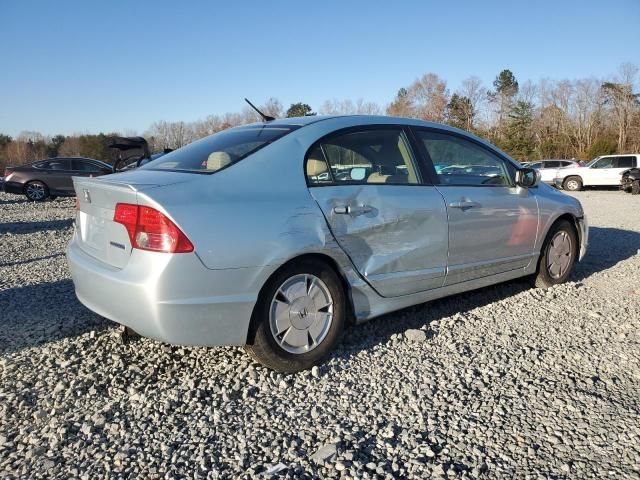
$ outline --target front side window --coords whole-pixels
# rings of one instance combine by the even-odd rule
[[[544,168],[559,168],[560,166],[560,162],[558,161],[547,161],[545,162],[544,163]]]
[[[298,128],[297,126],[263,124],[229,129],[199,140],[151,161],[140,168],[145,169],[179,171],[198,173],[213,173],[223,168],[233,164],[247,157],[258,150]]]
[[[333,184],[387,184],[402,185],[419,183],[419,178],[408,142],[402,129],[371,129],[339,134],[325,138],[316,144],[308,153],[305,167],[307,179],[310,185]]]
[[[542,168],[542,162],[534,162],[536,163],[527,164],[526,167],[529,168],[538,169]]]
[[[48,164],[45,168],[52,170],[68,170],[70,169],[69,160],[53,160],[48,162]]]
[[[80,160],[73,160],[73,170],[78,171],[95,172],[99,172],[102,170],[98,165],[91,162]]]
[[[468,140],[452,135],[429,131],[417,130],[417,136],[424,145],[435,169],[440,184],[445,185],[472,186],[512,186],[510,170],[515,172],[515,168],[509,168],[505,161],[486,149]]]
[[[605,157],[595,161],[591,167],[592,168],[596,169],[609,168],[613,168],[613,165],[615,157]]]

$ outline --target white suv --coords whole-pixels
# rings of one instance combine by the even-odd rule
[[[621,178],[621,174],[626,170],[636,167],[640,165],[640,155],[634,154],[632,155],[610,155],[598,157],[588,163],[585,167],[565,168],[558,170],[554,182],[556,187],[571,191],[579,191],[585,186],[619,186]]]
[[[541,161],[529,162],[525,165],[529,168],[533,168],[540,171],[541,175],[541,181],[549,184],[553,184],[557,175],[557,171],[559,168],[574,167],[579,167],[580,165],[577,161],[567,160],[539,160]]]

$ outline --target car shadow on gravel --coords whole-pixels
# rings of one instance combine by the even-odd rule
[[[25,199],[20,199],[2,200],[0,198],[0,205],[18,204],[21,203],[27,203],[27,200]]]
[[[8,233],[15,234],[29,234],[37,231],[52,230],[64,230],[70,228],[73,223],[73,219],[66,219],[62,220],[43,221],[27,222],[9,222],[0,224],[0,234],[4,234]]]
[[[590,227],[589,232],[589,243],[587,253],[585,257],[576,267],[571,280],[578,281],[582,280],[596,273],[605,270],[614,266],[620,262],[629,258],[637,254],[640,249],[640,233],[633,231],[615,228],[599,227]]]
[[[76,298],[72,281],[68,279],[54,282],[48,282],[14,288],[10,288],[0,291],[0,354],[8,353],[83,334],[108,328],[112,323],[85,308]]]
[[[389,341],[393,335],[402,333],[409,329],[419,329],[443,318],[452,317],[458,313],[463,314],[474,309],[511,297],[532,288],[530,280],[523,278],[448,297],[417,305],[381,316],[364,324],[349,328],[341,345],[333,356],[337,358],[347,358],[361,351]],[[640,247],[640,233],[616,228],[591,227],[588,251],[583,261],[578,264],[570,280],[577,283],[596,273],[607,269],[637,254]],[[434,334],[431,329],[427,329],[427,339]]]

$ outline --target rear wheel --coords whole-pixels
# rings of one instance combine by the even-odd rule
[[[583,183],[581,178],[577,176],[569,176],[563,183],[563,187],[565,190],[572,191],[578,191],[582,190],[583,186]]]
[[[552,286],[566,282],[572,272],[577,258],[578,250],[578,242],[575,228],[567,220],[560,220],[554,224],[547,235],[539,261],[537,273],[535,277],[535,286],[539,288],[548,288]]]
[[[27,198],[31,201],[44,201],[49,195],[49,191],[47,186],[43,182],[37,181],[31,181],[26,184],[24,188],[24,193]]]
[[[631,190],[631,194],[636,195],[640,194],[640,180],[636,180],[632,183]]]
[[[339,341],[345,326],[346,312],[345,294],[339,278],[332,268],[319,260],[305,259],[285,267],[271,279],[259,298],[253,320],[251,342],[245,347],[248,353],[261,364],[280,372],[294,372],[307,369],[323,361]]]

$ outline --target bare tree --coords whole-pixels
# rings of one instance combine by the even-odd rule
[[[471,104],[471,107],[474,113],[474,118],[482,117],[484,120],[485,116],[486,92],[487,90],[478,76],[471,76],[462,81],[460,88],[456,92],[459,96],[468,98]],[[467,131],[474,127],[472,125],[468,125]]]
[[[446,114],[446,109],[449,99],[449,94],[446,85],[446,81],[442,80],[434,73],[429,73],[424,75],[413,83],[408,90],[408,94],[412,107],[415,116],[422,119],[437,122],[444,122]]]
[[[349,99],[343,100],[334,99],[325,101],[319,109],[319,113],[325,115],[352,115],[356,114],[377,115],[381,114],[382,111],[379,105],[373,102],[368,102],[361,98],[358,98],[355,103]]]
[[[612,82],[606,82],[601,85],[605,96],[605,100],[607,104],[611,105],[617,122],[618,130],[618,151],[621,152],[625,151],[628,133],[635,110],[638,106],[639,94],[633,92],[635,78],[639,69],[635,65],[629,64],[623,64],[620,69],[620,76]]]

